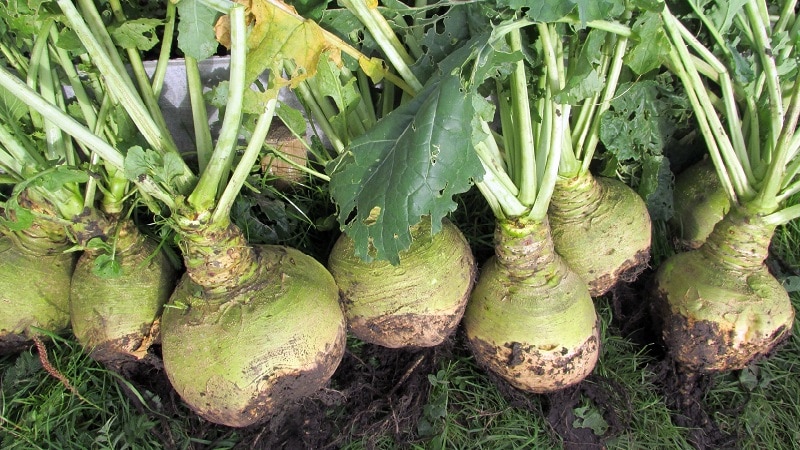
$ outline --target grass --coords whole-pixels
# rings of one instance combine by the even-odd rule
[[[588,433],[609,449],[698,448],[698,437],[707,431],[699,424],[679,420],[672,402],[665,396],[663,354],[656,344],[623,336],[622,328],[631,331],[614,313],[615,309],[607,298],[596,299],[602,327],[602,356],[595,371],[565,407],[566,423],[558,424],[549,416],[558,398],[513,394],[499,386],[477,366],[458,335],[453,349],[424,375],[426,387],[415,394],[424,397],[409,440],[401,442],[389,430],[367,437],[346,428],[341,406],[329,405],[326,413],[340,436],[339,448],[352,449],[481,449],[564,448],[564,431]],[[0,449],[227,449],[247,447],[249,430],[237,430],[210,424],[193,415],[175,396],[134,387],[89,358],[71,337],[52,336],[46,350],[53,370],[48,372],[34,349],[15,355],[0,357]],[[793,336],[769,358],[741,371],[709,377],[700,402],[720,432],[732,438],[739,449],[800,449],[800,323],[796,321]],[[776,230],[772,251],[780,259],[779,276],[786,281],[796,308],[800,309],[800,225],[797,221]],[[479,254],[487,256],[492,232],[471,213],[464,217],[454,216]],[[348,350],[357,357],[365,348],[351,339]],[[311,208],[316,192],[302,201],[301,209]],[[329,236],[302,235],[307,244]],[[50,372],[63,374],[69,386],[56,378]],[[383,365],[382,360],[367,360],[368,365]],[[475,202],[463,198],[462,210]],[[389,406],[382,414],[392,415]]]

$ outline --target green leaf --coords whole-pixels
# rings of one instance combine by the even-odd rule
[[[600,92],[605,86],[605,76],[600,74],[598,70],[601,56],[603,51],[603,46],[606,41],[606,32],[600,30],[592,29],[579,45],[581,50],[575,61],[570,63],[570,69],[564,89],[555,95],[555,101],[562,104],[575,104]]]
[[[124,48],[135,48],[144,51],[150,50],[160,41],[156,32],[156,27],[162,25],[163,21],[156,19],[141,18],[141,19],[128,20],[121,24],[114,26],[109,26],[108,30],[115,42],[120,46]]]
[[[422,40],[421,44],[425,50],[425,54],[421,56],[411,68],[415,75],[421,80],[428,80],[435,71],[437,63],[442,60],[456,48],[469,38],[470,31],[466,4],[459,7],[451,7],[436,26],[432,26],[427,29]]]
[[[482,176],[482,167],[471,145],[473,112],[471,92],[463,92],[460,77],[451,74],[439,82],[430,85],[411,101],[401,106],[388,115],[366,134],[355,139],[346,152],[327,166],[331,176],[330,191],[339,208],[339,220],[344,229],[355,242],[356,252],[364,260],[385,259],[395,264],[399,263],[399,252],[408,248],[411,243],[410,227],[420,222],[423,216],[430,216],[433,234],[440,230],[442,218],[457,207],[451,196],[467,191],[472,184],[472,180]]]
[[[637,74],[641,75],[657,68],[661,65],[663,60],[670,50],[670,46],[669,41],[663,28],[661,17],[658,13],[646,12],[637,18],[632,27],[633,35],[631,39],[632,44],[631,47],[624,57],[624,62]]]
[[[172,191],[172,181],[183,174],[183,163],[179,155],[173,153],[169,153],[162,155],[152,150],[145,150],[138,146],[134,146],[129,149],[124,161],[124,169],[125,177],[132,181],[136,181],[141,177],[146,176],[150,177],[168,191]]]
[[[157,173],[164,183],[171,184],[173,180],[184,174],[184,162],[178,154],[174,153],[166,153],[163,157],[163,170]]]
[[[540,22],[554,22],[565,17],[570,14],[577,8],[578,18],[581,24],[594,20],[603,20],[618,16],[624,11],[625,7],[623,2],[608,0],[513,0],[498,0],[498,6],[506,6],[515,10],[525,10],[525,14],[532,20]]]
[[[292,5],[300,15],[315,20],[319,19],[327,8],[331,0],[287,0],[286,3]]]
[[[176,4],[180,19],[178,25],[178,47],[186,54],[200,61],[210,57],[216,53],[218,46],[214,31],[214,26],[219,13],[203,4],[201,0],[182,0]]]
[[[127,179],[134,181],[138,179],[141,176],[147,175],[150,165],[148,160],[148,156],[144,149],[138,146],[130,148],[128,151],[124,161],[124,172]]]
[[[572,426],[575,428],[590,428],[595,435],[600,436],[604,435],[608,430],[609,426],[601,414],[596,408],[586,406],[584,407],[575,408],[574,412],[577,417],[573,422]]]
[[[24,103],[15,96],[3,88],[0,88],[0,117],[1,117],[10,122],[20,122],[21,119],[29,114],[29,110],[26,104]]]
[[[673,175],[670,169],[669,159],[658,155],[645,157],[642,163],[642,170],[641,179],[637,190],[640,196],[644,199],[652,220],[668,220],[674,215],[673,194]]]
[[[19,231],[27,229],[32,225],[35,218],[34,214],[27,209],[23,208],[16,202],[16,198],[8,201],[5,206],[6,212],[13,211],[15,220],[10,220],[0,217],[0,225],[12,231]]]
[[[743,11],[745,5],[750,0],[727,0],[725,1],[714,1],[713,3],[714,7],[709,11],[708,15],[712,22],[719,32],[723,34],[728,32],[733,24],[736,15],[740,14],[744,15]]]
[[[783,285],[787,292],[791,293],[800,291],[800,276],[787,276],[783,281]]]
[[[276,109],[276,114],[283,124],[295,134],[301,136],[305,135],[306,131],[306,120],[302,113],[297,109],[282,102],[279,102]]]
[[[92,269],[92,273],[101,278],[106,279],[119,278],[123,273],[122,266],[117,260],[110,255],[105,253],[98,255],[95,259]]]
[[[113,251],[113,247],[109,243],[105,242],[102,238],[98,237],[92,237],[86,244],[86,249],[97,250],[101,250],[107,252]]]
[[[542,1],[526,0],[497,0],[498,7],[507,7],[514,10],[520,11],[525,9],[525,13],[531,20],[543,22],[553,22],[566,16],[572,12],[576,6],[575,0],[546,0]]]
[[[356,78],[352,77],[346,83],[342,83],[340,77],[341,72],[333,61],[327,59],[319,60],[317,72],[313,80],[315,91],[320,93],[331,99],[336,106],[337,114],[328,118],[337,136],[348,141],[353,128],[348,126],[348,120],[354,120],[352,113],[361,101],[361,97]],[[365,124],[366,128],[371,124]]]
[[[621,161],[630,160],[639,161],[643,153],[660,154],[664,146],[664,135],[668,131],[661,127],[669,126],[668,117],[662,117],[663,104],[660,108],[659,89],[653,80],[644,80],[636,83],[621,84],[617,89],[618,95],[611,101],[611,106],[601,119],[600,138],[608,151]]]
[[[69,184],[78,183],[84,183],[88,180],[89,176],[86,171],[68,167],[66,166],[56,166],[50,171],[35,180],[35,183],[42,186],[46,190],[53,192]]]

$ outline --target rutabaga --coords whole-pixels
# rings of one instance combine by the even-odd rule
[[[674,200],[674,214],[670,221],[679,245],[687,249],[695,249],[700,247],[705,241],[716,225],[730,209],[730,200],[724,191],[710,159],[705,159],[694,164],[679,174],[676,178],[673,190]]]
[[[342,301],[350,331],[361,340],[391,348],[428,347],[439,345],[454,332],[462,317],[475,276],[475,264],[470,247],[457,227],[446,220],[438,234],[431,235],[429,222],[424,221],[412,230],[412,246],[399,254],[400,264],[393,265],[387,261],[366,262],[356,255],[352,239],[342,234],[329,255],[328,266],[341,292]]]
[[[41,334],[38,329],[61,334],[69,326],[69,291],[76,255],[65,251],[72,245],[65,238],[61,243],[37,235],[42,230],[37,224],[27,229],[0,237],[0,310],[0,354],[15,353],[31,345],[33,337]]]
[[[438,216],[430,216],[428,192],[438,194],[437,203],[451,202],[451,192],[461,185],[449,174],[462,162],[458,149],[469,149],[469,117],[459,125],[453,121],[447,126],[440,122],[454,109],[462,114],[468,98],[460,92],[458,81],[452,82],[447,96],[419,94],[420,82],[409,68],[414,61],[380,12],[361,0],[341,2],[358,19],[405,82],[408,101],[397,107],[387,79],[380,97],[384,108],[377,108],[371,101],[373,88],[364,70],[354,72],[327,64],[298,91],[340,157],[329,163],[331,194],[340,206],[339,218],[344,230],[328,258],[328,267],[339,287],[349,329],[358,339],[391,348],[428,347],[440,344],[452,334],[461,320],[474,279],[475,263],[470,247],[456,226],[441,216],[448,208],[438,208]],[[440,115],[435,119],[417,116],[419,110]]]
[[[113,245],[113,249],[106,248],[110,243],[95,249],[87,248],[79,259],[74,271],[70,293],[70,315],[74,335],[94,359],[121,374],[136,373],[138,360],[155,358],[149,353],[150,346],[160,339],[159,324],[162,308],[172,293],[177,273],[171,262],[161,250],[156,242],[142,234],[130,220],[117,221],[117,230],[109,240]],[[113,268],[103,269],[102,260],[112,259]]]
[[[547,219],[543,221],[498,220],[495,234],[495,254],[483,267],[477,283],[471,295],[463,323],[469,343],[478,362],[499,375],[519,389],[537,393],[553,392],[577,383],[591,373],[598,359],[600,342],[595,309],[584,281],[574,273],[554,251]]]
[[[672,45],[669,64],[685,86],[723,191],[730,202],[730,208],[699,248],[670,258],[658,269],[653,282],[653,310],[662,327],[663,338],[671,356],[691,370],[709,372],[739,369],[768,353],[778,342],[790,334],[795,313],[786,291],[765,266],[769,243],[776,226],[800,216],[800,207],[792,204],[793,195],[800,189],[798,178],[800,141],[796,127],[800,114],[800,85],[796,77],[796,50],[793,41],[770,41],[770,37],[780,36],[795,18],[795,2],[782,2],[780,15],[769,15],[766,2],[750,0],[730,10],[731,20],[723,20],[717,15],[706,15],[703,5],[692,3],[693,15],[701,19],[720,56],[715,55],[665,7],[662,13],[663,23]],[[748,77],[733,76],[743,65],[747,63],[752,70]]]
[[[198,229],[184,228],[185,257],[187,272],[178,285],[163,315],[162,353],[166,372],[174,388],[189,406],[208,421],[241,428],[263,421],[292,401],[315,392],[326,383],[338,366],[345,349],[345,324],[338,300],[338,289],[330,274],[318,261],[294,249],[277,246],[249,246],[244,240],[241,231],[231,224],[226,227],[204,224]]]
[[[612,178],[596,177],[587,172],[570,179],[559,177],[548,214],[552,225],[553,241],[557,252],[588,283],[591,296],[603,295],[619,282],[632,282],[646,268],[650,259],[651,224],[645,203],[638,194],[622,182]]]
[[[547,137],[566,141],[558,178],[550,205],[549,214],[555,248],[575,272],[587,282],[592,297],[604,294],[620,281],[632,281],[646,268],[650,258],[651,220],[644,200],[627,185],[615,179],[595,178],[589,169],[599,140],[600,121],[617,93],[617,86],[625,61],[634,72],[641,74],[659,64],[654,56],[643,58],[634,55],[639,51],[629,37],[630,32],[618,23],[623,30],[619,33],[591,27],[587,33],[559,23],[541,28],[542,56],[559,69],[541,81],[555,84],[552,90],[558,101],[572,105],[569,131],[562,136]],[[627,23],[633,12],[627,11],[616,20]],[[656,16],[652,12],[638,11],[641,19]],[[648,36],[638,36],[644,41]]]
[[[522,56],[512,64],[508,79],[498,84],[501,98],[508,92],[508,102],[500,101],[504,152],[500,152],[493,134],[475,145],[485,169],[484,177],[477,185],[492,208],[496,219],[495,254],[481,270],[463,319],[464,329],[471,349],[479,363],[519,389],[537,393],[553,392],[580,382],[592,371],[598,359],[600,348],[597,317],[587,285],[555,252],[547,216],[565,141],[563,135],[568,128],[569,106],[554,100],[553,83],[542,83],[543,94],[533,105],[529,103],[526,61]],[[494,29],[493,48],[508,44],[512,51],[520,48],[520,27],[527,24],[523,21],[512,21]],[[542,114],[542,121],[531,122],[531,105]],[[542,32],[551,33],[546,24],[539,28],[538,42],[544,45]],[[544,66],[545,77],[557,69],[557,65],[548,63]]]
[[[706,372],[741,369],[754,360],[767,354],[778,343],[791,334],[794,318],[794,312],[785,288],[769,271],[764,263],[775,226],[763,222],[758,214],[736,207],[726,214],[698,249],[678,254],[666,260],[659,268],[655,276],[654,304],[655,320],[660,323],[664,341],[675,359],[689,368]]]

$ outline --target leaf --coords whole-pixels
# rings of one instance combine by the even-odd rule
[[[108,30],[115,42],[120,46],[124,48],[135,48],[144,51],[150,50],[160,41],[156,32],[156,27],[161,26],[164,22],[158,19],[139,18],[141,19],[128,20],[121,24],[114,26],[109,26]]]
[[[26,104],[21,101],[14,95],[10,93],[4,88],[0,88],[0,117],[1,117],[10,122],[20,122],[21,119],[29,114],[29,110]]]
[[[318,20],[327,8],[331,0],[292,0],[287,2],[295,8],[300,15],[307,17],[313,20]]]
[[[605,76],[600,74],[598,70],[607,33],[600,30],[592,29],[586,36],[580,44],[581,50],[575,62],[570,64],[570,69],[564,89],[555,95],[555,101],[562,104],[575,104],[600,92],[605,86]]]
[[[166,184],[171,185],[173,180],[183,175],[184,171],[184,162],[178,154],[174,153],[167,153],[163,155],[163,165],[160,171],[156,171],[156,175]]]
[[[663,60],[670,50],[670,44],[663,27],[661,17],[658,13],[650,12],[645,12],[637,18],[632,27],[633,34],[631,47],[624,57],[624,62],[637,74],[641,75],[657,68],[661,65]]]
[[[336,135],[341,138],[349,141],[349,135],[352,129],[348,124],[348,120],[354,120],[355,118],[351,113],[355,110],[361,100],[360,92],[356,83],[357,81],[355,77],[350,78],[346,83],[342,83],[340,77],[340,72],[333,61],[327,60],[320,60],[317,73],[314,79],[314,85],[315,91],[320,93],[331,99],[334,103],[336,107],[337,113],[328,119],[334,129]]]
[[[501,7],[507,7],[518,11],[525,8],[525,13],[531,20],[543,22],[553,22],[566,16],[575,9],[576,4],[574,0],[546,0],[542,1],[522,0],[498,0],[497,4]]]
[[[331,175],[330,192],[339,208],[339,221],[355,243],[356,252],[363,260],[385,259],[395,264],[399,263],[399,252],[408,248],[412,242],[409,227],[420,222],[422,216],[430,216],[433,234],[440,230],[442,218],[457,207],[451,196],[467,191],[473,180],[482,176],[482,168],[471,144],[473,111],[471,93],[462,91],[460,76],[450,75],[438,82],[427,86],[417,97],[393,111],[368,132],[354,140],[346,152],[327,166]]]
[[[301,136],[305,135],[306,131],[306,120],[302,113],[297,109],[283,102],[279,102],[276,109],[276,114],[283,124],[295,134]]]
[[[173,153],[169,153],[162,155],[150,149],[145,150],[138,146],[134,146],[129,149],[124,161],[124,169],[125,177],[132,181],[138,181],[139,178],[145,176],[150,177],[164,188],[171,192],[172,190],[172,181],[183,174],[183,163],[179,155]]]
[[[200,0],[182,0],[177,3],[177,9],[180,19],[178,23],[178,47],[187,55],[200,61],[209,58],[217,52],[218,44],[214,32],[214,25],[220,13],[208,7]]]
[[[11,231],[19,231],[27,229],[32,225],[35,218],[34,214],[30,211],[22,207],[16,202],[16,198],[7,201],[5,207],[6,213],[13,211],[14,220],[10,220],[0,217],[0,225],[1,225]]]
[[[541,1],[529,0],[499,0],[498,6],[507,6],[515,10],[525,9],[526,16],[532,20],[540,22],[554,22],[570,14],[577,8],[578,18],[581,24],[585,25],[588,21],[609,19],[617,16],[625,10],[623,2],[608,0],[545,0]]]
[[[110,252],[114,249],[109,243],[105,242],[102,238],[98,237],[92,237],[86,244],[86,249],[97,250],[101,250],[106,252]]]
[[[575,408],[574,412],[577,417],[573,422],[572,426],[575,428],[590,428],[595,435],[600,436],[604,435],[608,430],[609,426],[601,414],[597,409],[587,406],[583,407]]]
[[[645,201],[651,219],[656,220],[668,220],[674,215],[673,194],[673,175],[670,169],[669,159],[659,155],[645,157],[642,163],[642,173],[640,182],[637,190],[639,194]]]
[[[622,161],[629,160],[640,160],[643,153],[659,154],[663,151],[664,141],[661,126],[669,123],[665,120],[662,121],[661,112],[657,106],[659,102],[659,93],[655,82],[651,80],[645,80],[635,83],[621,84],[617,90],[618,94],[612,101],[609,110],[605,112],[601,120],[600,131],[600,138],[609,152],[613,153],[616,158]]]
[[[140,146],[130,147],[124,161],[124,172],[127,179],[134,181],[138,179],[139,177],[147,174],[150,166],[146,152]]]
[[[421,56],[411,68],[415,75],[421,80],[428,80],[436,69],[436,65],[455,49],[469,38],[470,30],[468,24],[467,5],[450,7],[446,13],[435,26],[428,27],[424,34],[421,44],[425,50],[425,54]]]
[[[7,0],[0,3],[0,30],[4,33],[11,31],[19,38],[30,38],[36,35],[43,20],[52,16],[48,11],[47,7],[52,5],[52,0]]]
[[[787,276],[783,281],[783,285],[787,292],[791,293],[800,291],[800,276]]]
[[[339,50],[329,39],[320,26],[311,20],[307,20],[298,14],[289,6],[277,0],[251,0],[250,11],[255,22],[248,37],[248,45],[249,51],[247,60],[246,79],[249,82],[254,80],[267,69],[276,74],[283,73],[283,61],[291,61],[295,66],[295,71],[288,76],[292,86],[309,77],[313,76],[317,69],[319,60],[325,55],[341,65],[341,56]]]
[[[35,183],[42,186],[46,190],[53,192],[69,184],[78,183],[84,183],[88,180],[89,176],[86,171],[59,165],[55,167],[50,171],[35,180]]]
[[[717,1],[713,2],[714,6],[708,15],[714,25],[720,33],[724,34],[728,32],[733,24],[736,15],[743,14],[744,7],[748,2],[750,0],[727,0],[725,1]]]
[[[114,258],[111,255],[103,253],[96,257],[92,269],[92,273],[97,276],[104,279],[112,279],[122,276],[123,272],[121,264]]]

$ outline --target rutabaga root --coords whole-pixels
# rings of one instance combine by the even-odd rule
[[[256,270],[251,276],[222,293],[219,285],[212,293],[184,275],[162,316],[162,348],[165,370],[176,391],[191,408],[206,420],[233,427],[242,427],[262,422],[286,405],[318,390],[326,384],[336,369],[344,353],[346,329],[344,317],[338,301],[338,290],[329,272],[314,259],[294,249],[275,246],[262,246],[252,249]]]
[[[0,237],[0,355],[17,352],[33,344],[32,337],[41,334],[34,328],[38,328],[55,333],[60,333],[66,330],[69,324],[69,294],[71,279],[76,257],[75,253],[64,253],[64,244],[57,245],[46,239],[31,238],[18,232],[18,237]]]
[[[715,372],[741,369],[756,359],[765,355],[779,342],[790,335],[794,318],[794,311],[785,288],[769,273],[764,263],[774,227],[764,225],[756,215],[734,208],[717,225],[700,248],[675,255],[664,262],[655,275],[653,293],[653,315],[660,324],[664,342],[672,358],[692,370],[702,372]]]
[[[463,323],[470,346],[478,363],[499,375],[517,388],[534,393],[553,392],[580,382],[592,371],[598,359],[600,342],[597,316],[585,282],[572,271],[554,251],[547,222],[521,224],[513,222],[500,221],[496,233],[496,255],[487,262],[480,274],[464,315]]]
[[[281,124],[272,128],[266,140],[267,145],[273,147],[281,153],[283,157],[287,158],[291,163],[271,153],[261,159],[261,168],[264,173],[275,179],[270,179],[277,188],[286,189],[304,180],[307,176],[301,169],[292,164],[293,163],[302,167],[308,165],[308,154],[306,144],[297,137],[285,126]]]
[[[80,257],[73,275],[70,302],[70,310],[73,332],[80,343],[89,350],[92,357],[109,368],[123,374],[135,369],[140,360],[149,356],[148,351],[151,345],[160,339],[158,323],[162,308],[173,291],[177,272],[164,253],[159,250],[157,244],[140,233],[133,223],[125,222],[117,234],[115,260],[121,265],[121,276],[105,278],[94,273],[95,262],[102,253],[87,251]]]
[[[339,287],[349,328],[354,335],[363,341],[391,348],[437,346],[452,334],[461,320],[474,281],[475,265],[471,249],[458,228],[446,219],[440,232],[432,236],[429,223],[422,224],[412,232],[413,240],[411,247],[400,254],[400,265],[394,266],[385,261],[365,262],[355,255],[352,239],[342,234],[331,252],[328,266]]]
[[[670,222],[671,226],[676,230],[676,236],[680,246],[687,249],[695,249],[700,247],[712,231],[714,227],[730,209],[730,200],[723,189],[711,160],[705,159],[688,168],[677,176],[673,190],[674,202],[674,214]]]
[[[555,250],[576,273],[587,282],[591,296],[602,296],[619,281],[632,281],[646,268],[650,258],[651,222],[645,203],[630,187],[615,179],[599,177],[595,178],[589,172],[572,179],[560,178],[556,185],[548,213],[550,220]]]

